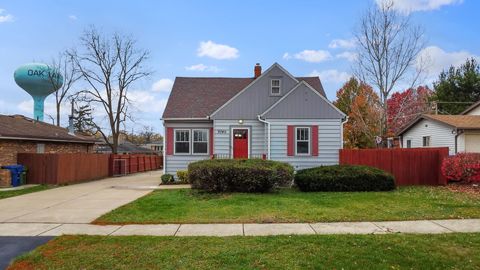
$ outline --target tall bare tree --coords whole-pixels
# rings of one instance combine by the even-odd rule
[[[364,15],[361,19],[355,35],[358,44],[357,49],[358,56],[354,67],[354,71],[359,79],[372,85],[378,90],[382,107],[381,128],[381,135],[384,136],[387,132],[388,128],[387,117],[388,107],[387,100],[390,94],[398,84],[406,84],[413,88],[423,73],[423,66],[424,62],[418,58],[420,51],[424,48],[423,29],[419,26],[412,23],[410,15],[405,14],[401,14],[395,10],[393,1],[385,0],[378,5],[372,6]]]
[[[60,127],[61,113],[61,108],[62,104],[69,93],[70,93],[74,83],[80,79],[80,75],[70,54],[66,52],[61,52],[57,58],[52,60],[51,67],[56,71],[60,73],[63,77],[63,84],[59,87],[54,87],[59,89],[55,92],[56,112],[56,125]],[[50,79],[52,82],[52,84],[58,84],[59,80],[52,75],[53,73],[49,73]]]
[[[117,153],[119,135],[122,127],[128,119],[131,119],[129,112],[130,101],[128,97],[128,91],[134,83],[141,79],[150,75],[151,73],[144,65],[149,56],[148,50],[141,50],[137,48],[136,41],[129,36],[126,36],[115,33],[110,37],[106,37],[94,28],[87,29],[81,38],[82,51],[78,51],[75,49],[69,52],[74,62],[76,67],[87,84],[89,89],[81,91],[82,96],[82,100],[92,107],[97,107],[105,116],[107,128],[103,126],[103,122],[96,119],[93,123],[94,127],[102,136],[106,142],[111,148],[113,153]],[[111,135],[112,140],[108,141]]]

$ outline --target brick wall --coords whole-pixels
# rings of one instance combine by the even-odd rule
[[[37,149],[40,143],[44,145],[44,153],[94,153],[94,145],[90,144],[69,143],[53,142],[42,142],[14,140],[0,140],[0,167],[6,165],[17,164],[17,153],[37,153]]]
[[[7,187],[11,185],[11,178],[10,171],[2,169],[0,169],[0,187]]]

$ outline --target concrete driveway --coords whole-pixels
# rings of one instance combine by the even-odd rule
[[[151,190],[113,188],[116,186],[127,186],[131,187],[140,186],[152,186],[160,184],[161,171],[152,171],[123,177],[118,177],[61,187],[53,189],[19,196],[0,200],[0,223],[90,223],[98,217],[112,210],[148,194]]]

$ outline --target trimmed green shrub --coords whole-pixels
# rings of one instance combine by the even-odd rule
[[[166,184],[170,183],[174,181],[174,176],[170,174],[165,174],[161,176],[161,180],[162,184]]]
[[[395,184],[394,177],[390,174],[382,170],[373,167],[353,165],[336,165],[332,166],[324,166],[301,170],[295,175],[295,183],[301,191],[309,192],[310,191],[386,191],[395,189]]]
[[[188,171],[189,182],[192,184],[192,188],[199,189],[209,192],[267,192],[278,186],[287,185],[292,183],[294,171],[293,167],[286,163],[257,159],[238,160],[232,159],[219,159],[215,160],[205,160],[194,162],[189,164]]]
[[[178,170],[177,173],[176,172],[179,182],[184,183],[189,183],[188,176],[188,171],[186,170]]]

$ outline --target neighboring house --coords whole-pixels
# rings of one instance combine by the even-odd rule
[[[477,107],[471,107],[461,115],[422,115],[414,120],[397,134],[402,137],[402,145],[404,148],[423,147],[449,147],[449,154],[452,155],[461,152],[480,152],[480,114],[474,115],[479,112],[479,108],[480,103],[477,103]]]
[[[154,141],[152,142],[151,142],[139,145],[141,146],[141,147],[150,149],[156,153],[158,155],[162,155],[163,153],[163,141]]]
[[[177,77],[175,81],[162,118],[165,129],[164,169],[166,173],[175,174],[177,170],[185,170],[190,162],[210,158],[261,158],[289,162],[296,169],[300,169],[323,165],[338,164],[339,150],[342,146],[342,126],[347,117],[327,99],[319,77],[294,77],[276,62],[262,74],[259,63],[254,68],[254,77],[246,78],[197,78]]]
[[[117,154],[156,154],[156,151],[153,150],[149,148],[137,145],[127,141],[126,141],[119,143],[117,149]],[[111,148],[104,140],[103,142],[97,144],[96,151],[97,153],[101,153],[105,154],[112,153]]]
[[[68,129],[49,124],[44,122],[36,121],[21,115],[0,115],[0,166],[17,164],[17,153],[89,153],[94,152],[95,138],[78,134],[69,133]],[[10,183],[3,183],[4,186]]]
[[[465,115],[480,115],[480,100],[472,105],[463,112],[460,114]]]

